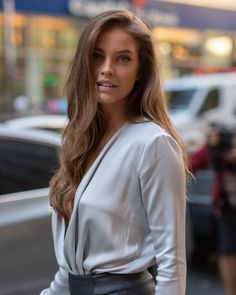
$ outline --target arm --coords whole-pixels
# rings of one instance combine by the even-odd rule
[[[139,175],[143,201],[147,214],[150,231],[153,239],[158,269],[157,281],[155,295],[185,295],[186,277],[185,237],[185,209],[186,205],[185,188],[185,174],[182,156],[181,152],[176,142],[170,136],[164,135],[154,139],[147,144],[142,156],[139,167]]]

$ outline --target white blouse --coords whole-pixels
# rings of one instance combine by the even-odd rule
[[[135,273],[146,269],[156,262],[158,271],[155,295],[185,295],[186,278],[185,239],[185,193],[185,174],[182,155],[179,147],[174,139],[155,123],[148,121],[138,123],[128,123],[122,126],[113,136],[105,146],[82,180],[77,190],[75,197],[74,209],[67,230],[63,218],[54,212],[52,218],[52,227],[56,257],[59,265],[59,270],[49,288],[41,292],[41,295],[69,295],[68,282],[68,273],[79,274],[94,274],[106,272],[117,273]]]

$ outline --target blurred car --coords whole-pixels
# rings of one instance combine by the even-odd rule
[[[181,133],[186,144],[193,150],[197,148],[204,143],[209,124],[213,122],[223,123],[229,125],[234,125],[236,122],[236,73],[217,73],[215,74],[185,76],[165,81],[164,87],[167,98],[170,115],[175,125]]]
[[[4,124],[6,124],[10,127],[16,129],[26,129],[33,128],[46,130],[58,132],[60,133],[64,128],[66,126],[67,120],[67,116],[62,114],[42,114],[40,115],[33,115],[16,118],[9,119],[4,122]]]
[[[48,197],[48,182],[53,172],[58,166],[58,153],[61,142],[59,134],[47,131],[37,130],[15,130],[11,128],[0,126],[0,238],[0,295],[27,295],[38,294],[40,290],[47,286],[53,277],[57,267],[53,249],[50,220],[51,210]]]

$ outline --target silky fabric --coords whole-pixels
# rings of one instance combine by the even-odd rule
[[[69,274],[69,285],[70,295],[154,295],[155,291],[155,286],[154,281],[152,275],[147,271],[135,274],[111,274],[107,273],[95,275],[76,275]]]
[[[140,273],[157,263],[157,270],[155,295],[185,295],[186,278],[185,239],[185,208],[186,202],[185,179],[185,173],[181,149],[173,138],[157,124],[145,119],[141,122],[127,123],[120,128],[107,143],[80,183],[75,194],[74,207],[68,226],[62,217],[54,211],[52,217],[52,225],[55,253],[59,266],[59,270],[49,288],[41,292],[45,295],[69,295],[68,280],[68,274],[79,275],[111,273],[121,274]]]

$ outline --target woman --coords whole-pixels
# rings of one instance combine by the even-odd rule
[[[55,250],[58,263],[60,267],[49,289],[44,290],[41,294],[63,294],[81,295],[104,294],[123,295],[127,294],[140,295],[184,295],[186,270],[185,261],[185,161],[183,155],[183,145],[177,132],[171,123],[167,113],[165,101],[161,89],[156,55],[149,28],[145,23],[128,11],[108,11],[99,15],[88,24],[80,38],[67,82],[68,112],[69,121],[64,133],[60,168],[51,181],[50,199],[54,210],[52,221]]]
[[[215,179],[212,193],[214,209],[214,215],[216,223],[216,227],[218,255],[218,262],[221,279],[225,289],[225,295],[234,295],[236,290],[236,238],[235,234],[236,222],[236,152],[235,133],[229,128],[221,124],[212,123],[209,127],[206,144],[201,147],[191,155],[191,170],[194,173],[201,169],[212,167],[215,173]]]

